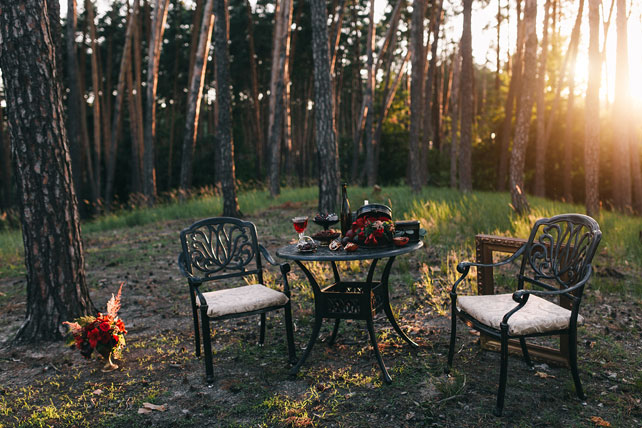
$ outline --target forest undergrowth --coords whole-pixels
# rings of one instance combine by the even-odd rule
[[[99,310],[124,280],[122,316],[129,332],[119,371],[101,374],[101,361],[88,361],[61,343],[10,346],[10,340],[24,318],[25,281],[20,249],[11,238],[2,247],[2,259],[11,261],[0,273],[0,427],[124,427],[163,426],[282,427],[438,426],[455,427],[502,426],[587,426],[636,427],[642,425],[642,380],[641,309],[639,219],[606,212],[599,219],[605,237],[595,261],[595,272],[580,311],[587,321],[579,332],[580,375],[589,399],[584,403],[576,398],[569,370],[540,362],[531,371],[517,355],[510,358],[505,416],[499,419],[492,416],[499,371],[499,354],[479,348],[479,338],[460,323],[454,369],[449,376],[444,374],[449,330],[447,290],[454,279],[456,262],[474,257],[474,234],[485,233],[524,237],[537,217],[572,211],[581,211],[582,207],[532,199],[533,212],[528,218],[518,218],[510,211],[508,194],[474,192],[467,195],[445,189],[430,188],[414,198],[408,188],[396,187],[373,193],[370,189],[348,188],[353,210],[366,200],[391,204],[395,218],[417,218],[427,231],[425,248],[396,260],[391,276],[392,307],[403,329],[421,346],[409,349],[380,315],[375,322],[381,352],[394,380],[390,386],[383,383],[362,322],[344,322],[334,347],[318,342],[297,378],[289,377],[282,314],[269,315],[266,345],[259,348],[257,318],[231,320],[213,325],[215,381],[210,387],[205,383],[202,359],[194,357],[193,331],[187,286],[176,268],[180,230],[200,218],[220,213],[218,197],[209,195],[149,210],[129,210],[83,224],[88,282],[92,298]],[[259,191],[241,194],[241,211],[257,225],[260,240],[273,253],[296,236],[289,218],[299,214],[316,214],[315,188],[286,189],[276,201]],[[312,293],[302,273],[294,265],[290,277],[297,349],[299,356],[310,332],[314,310]],[[364,261],[340,265],[343,275],[357,279],[368,272]],[[510,290],[515,265],[496,272],[500,290]],[[315,274],[330,279],[332,272],[321,264],[313,267]],[[145,401],[163,407],[145,414],[138,413]],[[266,280],[276,287],[280,280],[278,270],[271,270]],[[321,337],[325,340],[332,328],[326,320]],[[464,288],[473,293],[477,284],[469,281]]]

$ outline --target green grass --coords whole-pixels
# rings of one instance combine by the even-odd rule
[[[376,194],[369,188],[350,187],[349,192],[353,210],[357,209],[364,200],[389,204],[396,218],[420,219],[422,226],[428,231],[426,243],[433,246],[442,254],[453,251],[460,255],[469,257],[474,254],[474,235],[480,233],[527,237],[532,224],[537,218],[570,212],[584,212],[583,206],[570,204],[533,197],[529,198],[532,210],[528,217],[518,217],[510,207],[510,197],[508,193],[487,192],[475,192],[465,194],[446,188],[425,188],[420,194],[415,194],[407,187],[389,187]],[[85,236],[101,231],[114,230],[157,222],[179,219],[195,219],[221,215],[222,204],[220,196],[204,196],[181,202],[175,200],[149,209],[141,208],[113,213],[83,224],[82,229]],[[642,265],[642,247],[639,234],[642,229],[642,218],[603,211],[598,220],[604,233],[597,264],[611,264],[614,259],[619,266],[632,264],[638,266]],[[242,192],[239,196],[240,210],[246,215],[253,215],[263,210],[285,204],[303,203],[301,210],[313,214],[318,191],[316,187],[301,188],[283,188],[280,196],[273,199],[266,190],[253,190]],[[19,272],[24,269],[21,258],[22,252],[22,239],[19,231],[0,232],[0,275]],[[262,230],[261,235],[269,235],[271,230]],[[283,225],[273,226],[283,228],[288,219],[283,219]]]

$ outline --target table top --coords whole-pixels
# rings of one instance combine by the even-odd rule
[[[423,241],[413,243],[409,243],[402,247],[387,246],[385,247],[372,248],[360,246],[355,252],[347,252],[343,249],[335,251],[330,250],[327,246],[319,246],[315,252],[299,252],[295,244],[285,246],[278,249],[276,253],[277,256],[284,259],[299,261],[341,261],[366,260],[386,258],[406,254],[423,247]]]

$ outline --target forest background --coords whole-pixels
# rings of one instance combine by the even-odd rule
[[[327,3],[334,116],[342,181],[367,185],[412,184],[495,190],[508,190],[511,151],[519,133],[517,119],[520,108],[529,111],[524,150],[523,191],[570,202],[584,202],[589,188],[598,193],[600,204],[629,213],[641,211],[642,193],[639,158],[640,124],[635,79],[629,79],[629,65],[627,27],[633,44],[639,31],[640,11],[633,1],[615,0],[602,2],[550,0],[537,2],[535,67],[524,67],[531,49],[527,43],[529,23],[523,0],[474,1],[395,1],[335,0]],[[57,55],[63,80],[74,180],[82,217],[119,207],[149,203],[150,193],[145,187],[145,146],[147,138],[150,73],[157,79],[153,134],[154,197],[206,187],[220,188],[221,162],[218,149],[217,40],[212,28],[203,67],[195,66],[208,1],[158,1],[129,5],[126,1],[63,3]],[[232,136],[236,186],[267,187],[276,195],[281,185],[304,186],[318,181],[320,160],[315,140],[312,38],[309,3],[299,0],[265,1],[229,0],[229,44]],[[597,84],[601,89],[598,134],[586,135],[588,106],[596,103],[586,98],[589,75],[589,2],[599,5],[599,53],[603,70]],[[4,118],[0,130],[0,201],[2,229],[19,227],[16,190],[11,172],[10,138]],[[599,186],[587,185],[585,147],[591,139],[598,148]],[[473,15],[472,70],[467,70],[464,47],[466,13]],[[149,66],[149,44],[157,35],[163,40],[158,49],[157,69]],[[194,97],[190,89],[194,72],[203,73],[196,92],[203,97]],[[186,166],[191,138],[190,123],[195,121],[192,165]],[[413,11],[425,6],[420,27],[411,25]],[[154,13],[165,6],[165,25],[159,29]],[[531,93],[531,107],[523,105],[524,92]],[[424,93],[413,102],[413,87]],[[75,87],[83,102],[73,101]],[[198,101],[201,114],[190,112]],[[417,168],[413,166],[412,154],[418,154]]]

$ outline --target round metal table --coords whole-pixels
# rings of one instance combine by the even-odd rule
[[[315,306],[315,321],[308,344],[302,356],[290,373],[296,374],[309,355],[319,335],[323,318],[336,319],[329,342],[331,346],[335,341],[341,319],[365,320],[374,353],[383,374],[384,380],[389,384],[392,380],[380,354],[374,330],[373,317],[380,309],[384,311],[390,323],[399,336],[414,347],[418,346],[400,328],[390,307],[388,278],[394,261],[397,256],[409,253],[423,247],[422,241],[401,247],[382,247],[374,248],[360,247],[356,252],[348,252],[344,250],[332,251],[326,246],[322,246],[312,253],[299,252],[294,244],[279,248],[276,253],[278,257],[294,261],[305,274],[313,290]],[[342,281],[337,268],[336,261],[371,260],[366,282]],[[331,262],[334,278],[334,283],[321,288],[314,276],[303,262]],[[384,258],[388,259],[379,281],[373,281],[376,266],[379,260]]]

